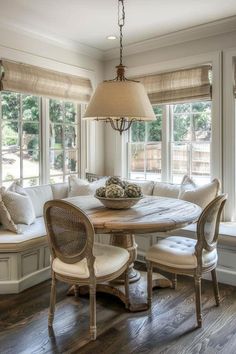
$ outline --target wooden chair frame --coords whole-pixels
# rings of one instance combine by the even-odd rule
[[[126,299],[125,304],[127,309],[129,305],[129,279],[128,275],[129,265],[129,261],[117,271],[101,277],[96,277],[94,269],[95,256],[93,255],[94,235],[95,235],[94,228],[88,216],[79,208],[68,202],[60,200],[53,200],[45,203],[44,208],[44,216],[47,233],[47,237],[52,257],[52,262],[57,257],[64,262],[72,264],[80,261],[85,258],[86,258],[89,271],[89,278],[70,277],[57,273],[52,270],[52,277],[50,301],[48,320],[48,326],[51,327],[53,323],[54,317],[56,298],[56,284],[57,280],[74,285],[89,285],[90,310],[90,336],[92,340],[96,339],[97,332],[96,325],[96,284],[114,280],[122,274],[125,273],[125,297]],[[87,239],[86,245],[82,251],[76,255],[70,256],[66,256],[55,248],[54,241],[55,236],[52,229],[50,211],[50,209],[55,207],[72,212],[81,220],[82,220],[85,226]]]
[[[201,282],[202,274],[209,272],[211,272],[215,300],[218,307],[220,304],[220,298],[218,285],[216,271],[216,264],[205,268],[202,264],[202,254],[203,250],[212,251],[217,247],[220,220],[223,208],[227,199],[227,194],[223,194],[216,197],[213,201],[208,204],[202,212],[198,220],[197,225],[197,242],[195,248],[195,253],[197,260],[197,267],[192,269],[184,269],[171,267],[155,262],[151,261],[147,261],[147,273],[148,271],[147,282],[148,304],[151,307],[152,299],[152,272],[153,266],[161,270],[174,274],[172,281],[173,287],[175,290],[177,286],[177,274],[190,275],[194,277],[195,290],[196,304],[196,309],[197,325],[199,328],[202,327],[202,320],[201,297]],[[215,211],[214,234],[212,242],[208,242],[204,231],[204,227],[207,222],[211,210],[219,203],[217,210]]]

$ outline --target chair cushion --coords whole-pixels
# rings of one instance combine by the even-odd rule
[[[129,255],[128,251],[122,248],[108,245],[100,244],[94,244],[94,254],[96,258],[94,266],[95,272],[95,277],[101,277],[109,275],[117,271],[125,265],[129,259]],[[64,263],[59,258],[55,258],[52,264],[52,269],[57,273],[66,276],[85,279],[89,277],[89,272],[86,259],[83,259],[82,261],[72,264]]]
[[[188,269],[193,269],[197,267],[197,259],[194,253],[195,251],[195,246],[197,241],[189,238],[177,236],[172,236],[159,241],[157,244],[156,244],[151,247],[147,253],[146,258],[147,260],[151,261],[171,267],[175,268]],[[203,250],[202,257],[202,261],[203,267],[207,267],[217,263],[217,251],[216,249],[210,252]]]

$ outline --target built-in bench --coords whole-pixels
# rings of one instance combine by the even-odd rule
[[[49,186],[41,186],[28,188],[27,191],[33,200],[33,204],[37,213],[37,217],[35,222],[21,234],[16,234],[10,231],[0,229],[0,294],[13,293],[17,293],[38,283],[50,278],[50,254],[47,242],[46,234],[42,212],[45,201],[52,199],[62,199],[68,196],[68,183],[60,183]],[[236,223],[221,223],[220,227],[219,252],[219,259],[218,274],[220,282],[236,285]],[[139,183],[144,194],[149,195],[176,197],[178,196],[178,187],[175,185],[165,185],[159,182],[145,181]],[[138,259],[144,262],[145,253],[151,245],[157,242],[159,238],[166,237],[165,233],[159,234],[158,233],[147,235],[137,235],[136,240],[138,247]],[[174,231],[170,234],[183,235],[194,238],[196,225],[191,225],[181,230]],[[97,241],[103,243],[109,243],[109,235],[97,235]]]

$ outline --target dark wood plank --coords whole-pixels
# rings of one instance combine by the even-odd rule
[[[221,353],[234,354],[236,350],[236,288],[220,284],[220,291],[222,302],[220,307],[215,307],[212,285],[210,281],[203,281],[202,291],[203,309],[203,329],[196,329],[195,308],[193,280],[187,277],[179,277],[177,291],[169,288],[154,290],[152,310],[138,313],[131,313],[125,310],[123,305],[116,297],[102,294],[97,295],[97,315],[98,337],[95,342],[91,342],[88,335],[89,315],[89,302],[88,297],[75,298],[66,296],[68,288],[66,284],[58,283],[57,290],[57,301],[54,331],[48,332],[47,323],[47,313],[49,301],[50,281],[45,282],[16,295],[0,295],[0,354],[61,353],[79,353],[83,354],[98,353],[117,353],[121,354],[134,353],[190,354],[194,353],[209,354]]]

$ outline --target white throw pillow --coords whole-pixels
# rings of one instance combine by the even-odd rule
[[[14,232],[18,232],[18,225],[20,224],[31,225],[35,220],[35,214],[33,206],[29,196],[16,193],[10,190],[6,190],[3,186],[1,189],[0,205],[1,203],[0,210],[0,218],[4,228],[8,229]]]
[[[213,179],[212,182],[199,187],[195,186],[197,187],[187,190],[189,189],[184,189],[180,191],[179,198],[180,199],[191,202],[198,205],[202,208],[204,209],[218,194],[220,189],[220,183],[218,179]]]
[[[161,182],[155,182],[153,190],[153,195],[156,196],[174,198],[178,198],[180,189],[180,185],[176,184]]]
[[[105,183],[107,178],[102,178],[96,181],[90,183],[86,180],[81,179],[75,176],[69,176],[69,180],[68,178],[69,184],[69,191],[68,196],[71,197],[77,196],[94,195],[96,191],[99,187],[101,187],[105,186]]]
[[[47,201],[52,200],[53,200],[53,195],[51,185],[38,185],[40,186],[28,187],[24,189],[26,193],[30,198],[33,204],[35,212],[36,217],[40,217],[43,216],[43,211],[44,205]]]

